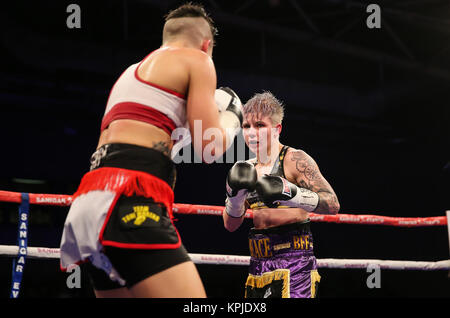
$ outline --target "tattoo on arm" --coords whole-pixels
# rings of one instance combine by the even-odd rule
[[[291,160],[295,162],[296,171],[300,174],[297,180],[297,185],[315,192],[319,195],[319,203],[315,211],[318,213],[331,213],[336,214],[339,210],[339,204],[336,196],[331,186],[330,185],[321,174],[317,165],[313,159],[303,151],[299,150],[292,153]]]
[[[295,161],[296,170],[300,173],[301,177],[302,175],[301,181],[309,190],[314,190],[310,188],[314,186],[320,178],[320,173],[318,169],[317,164],[307,154],[302,151],[296,151],[292,153],[291,161]]]
[[[170,151],[169,150],[169,144],[165,142],[161,141],[159,142],[153,142],[153,149],[157,150],[161,152],[165,155],[169,156]]]
[[[319,203],[317,207],[316,208],[315,212],[320,213],[328,213],[335,214],[339,212],[340,207],[335,194],[327,191],[320,191],[317,193],[319,197]]]

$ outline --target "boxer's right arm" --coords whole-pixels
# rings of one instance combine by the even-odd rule
[[[199,51],[189,59],[189,80],[187,96],[187,119],[189,123],[192,139],[194,151],[200,158],[204,159],[203,153],[206,146],[213,141],[203,138],[205,131],[211,128],[215,128],[220,131],[222,138],[215,139],[214,156],[219,158],[226,150],[226,135],[225,130],[221,127],[218,109],[215,102],[215,93],[217,82],[216,71],[212,59],[207,55]],[[202,129],[194,129],[195,125],[200,128]]]
[[[233,232],[240,227],[244,220],[244,217],[234,218],[229,216],[226,212],[226,207],[223,212],[224,227],[230,232]],[[244,210],[246,211],[248,208],[247,202],[246,204],[245,202]]]
[[[238,228],[242,224],[246,209],[246,201],[247,193],[254,190],[257,180],[257,174],[256,170],[252,164],[244,161],[238,161],[233,166],[228,173],[226,181],[226,195],[225,208],[223,212],[224,225],[226,229],[232,232]]]

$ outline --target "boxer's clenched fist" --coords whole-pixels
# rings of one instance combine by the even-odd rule
[[[225,204],[226,208],[225,210],[227,214],[233,217],[241,217],[245,212],[245,201],[247,193],[254,190],[257,180],[257,172],[253,165],[244,161],[238,161],[233,166],[228,173],[226,181],[226,190],[227,198]]]

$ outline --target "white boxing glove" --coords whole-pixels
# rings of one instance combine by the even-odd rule
[[[222,127],[225,131],[227,135],[227,150],[229,147],[240,130],[243,122],[243,115],[242,104],[239,98],[235,92],[231,89],[227,87],[221,87],[215,90],[215,101],[219,111],[220,117],[220,123]]]
[[[226,149],[228,149],[232,144],[236,136],[239,132],[241,128],[243,120],[242,104],[236,93],[231,89],[227,87],[221,87],[215,90],[215,102],[219,112],[219,118],[221,127],[223,128],[226,134]],[[173,147],[171,153],[171,158],[174,159],[180,150],[192,142],[192,138],[189,129],[189,125],[187,122],[186,127],[181,128],[182,134],[177,135],[177,140],[181,139],[181,141],[176,142]]]

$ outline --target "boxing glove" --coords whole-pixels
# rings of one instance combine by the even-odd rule
[[[304,188],[299,187],[285,179],[277,176],[264,175],[263,177],[259,178],[255,186],[256,191],[266,205],[271,208],[281,205],[283,206],[301,208],[309,212],[311,212],[315,210],[319,202],[319,197],[317,193]]]
[[[225,203],[225,210],[227,214],[233,217],[241,217],[245,212],[245,200],[248,192],[254,191],[257,180],[257,172],[253,165],[244,161],[237,161],[229,171],[226,180],[226,193],[227,197]]]
[[[225,131],[227,135],[227,150],[234,140],[235,137],[239,132],[243,122],[242,104],[237,94],[231,89],[227,87],[221,87],[215,90],[215,101],[219,111],[219,117],[220,123],[222,127]]]

